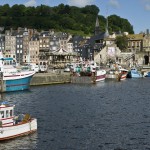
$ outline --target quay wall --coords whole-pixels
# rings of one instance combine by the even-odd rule
[[[36,73],[32,78],[30,84],[32,86],[39,85],[43,85],[56,84],[69,83],[71,82],[71,78],[70,73]]]

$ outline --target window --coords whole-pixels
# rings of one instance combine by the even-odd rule
[[[10,110],[10,116],[13,116],[13,112],[14,111]]]
[[[9,112],[10,111],[6,110],[6,118],[10,117],[9,116]]]
[[[0,114],[1,114],[1,118],[4,118],[4,111],[1,111]]]

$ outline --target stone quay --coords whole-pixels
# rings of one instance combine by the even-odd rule
[[[30,84],[31,86],[42,85],[58,84],[69,83],[71,82],[71,77],[70,72],[56,71],[55,72],[41,73],[36,73],[32,78]]]

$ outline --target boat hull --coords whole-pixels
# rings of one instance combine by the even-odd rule
[[[141,78],[142,76],[143,75],[139,73],[134,71],[129,71],[128,75],[126,76],[129,78]]]
[[[1,87],[1,92],[6,92],[17,91],[29,89],[30,85],[30,80],[31,82],[32,77],[34,74],[34,72],[32,72],[25,74],[26,73],[11,75],[12,76],[8,75],[5,75],[3,78],[2,84]]]
[[[99,70],[101,71],[97,71],[96,74],[96,81],[95,79],[96,82],[103,81],[105,80],[106,76],[106,71],[104,70]]]
[[[106,71],[105,70],[102,70],[94,72],[88,76],[81,76],[73,75],[71,78],[71,82],[74,83],[94,83],[102,81],[104,81],[106,77]]]
[[[27,122],[14,125],[6,127],[1,127],[0,130],[0,141],[6,140],[22,136],[30,134],[37,131],[37,118],[36,120],[35,118]]]
[[[150,72],[147,72],[145,76],[146,77],[150,77]]]
[[[109,79],[113,79],[118,81],[122,80],[121,81],[126,79],[127,78],[128,70],[121,68],[119,71],[119,72],[115,70],[109,70],[106,75],[106,78]]]

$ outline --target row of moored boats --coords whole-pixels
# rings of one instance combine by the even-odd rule
[[[149,72],[147,72],[141,73],[138,69],[134,67],[128,70],[128,69],[122,67],[118,64],[113,64],[108,67],[104,69],[103,69],[94,62],[92,61],[88,62],[83,62],[77,63],[70,65],[70,70],[72,73],[72,78],[87,78],[87,77],[91,79],[91,82],[96,83],[94,82],[102,81],[106,79],[114,79],[118,81],[125,80],[127,78],[135,78],[148,77],[150,74]],[[76,79],[75,81],[77,81]],[[80,79],[79,81],[81,81]]]

